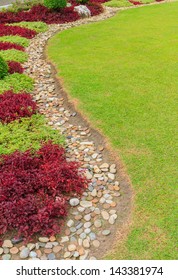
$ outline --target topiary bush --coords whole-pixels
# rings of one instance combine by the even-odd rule
[[[44,0],[44,4],[47,8],[52,9],[57,9],[66,7],[67,3],[67,1],[65,0]]]
[[[71,195],[81,194],[87,185],[88,181],[80,171],[79,173],[79,165],[75,162],[67,162],[65,155],[65,150],[61,147],[48,142],[37,151],[31,150],[26,151],[23,153],[17,151],[10,155],[4,155],[0,156],[0,180],[1,184],[0,193],[0,234],[3,234],[9,230],[18,230],[18,236],[22,236],[28,238],[35,233],[38,233],[50,236],[59,232],[63,219],[67,214],[67,202]]]
[[[25,93],[21,93],[17,94],[13,93],[13,91],[8,91],[0,95],[0,122],[5,123],[9,123],[15,120],[19,119],[23,117],[30,117],[37,112],[37,107],[36,103],[32,100],[32,98],[29,94]]]
[[[4,59],[0,56],[0,79],[3,79],[8,73],[8,66]]]

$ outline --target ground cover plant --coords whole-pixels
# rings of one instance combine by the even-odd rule
[[[16,50],[24,51],[24,47],[20,46],[20,45],[8,42],[0,42],[0,50],[17,49]]]
[[[25,93],[21,93],[17,94],[13,93],[13,91],[7,91],[0,95],[0,122],[4,123],[8,123],[21,118],[24,117],[30,117],[37,112],[37,107],[36,103],[32,100],[32,98],[29,94]]]
[[[14,49],[9,49],[7,50],[1,50],[0,52],[0,56],[6,61],[11,61],[11,60],[22,63],[26,62],[28,60],[28,56],[25,52]]]
[[[3,80],[0,80],[0,94],[8,90],[13,89],[14,92],[17,93],[21,91],[31,92],[32,91],[34,87],[34,83],[33,79],[28,76],[24,74],[15,73],[11,75],[7,75]],[[18,80],[18,84],[17,82]]]
[[[175,199],[177,186],[176,165],[176,139],[177,115],[176,94],[178,89],[177,78],[178,66],[176,62],[177,50],[177,19],[178,1],[159,5],[148,6],[137,9],[131,9],[119,12],[115,17],[102,22],[82,26],[68,30],[56,35],[49,42],[48,50],[49,56],[56,66],[58,73],[63,80],[64,86],[74,98],[80,100],[79,104],[94,126],[98,128],[107,136],[115,150],[121,157],[126,167],[132,181],[135,194],[134,208],[130,230],[126,239],[118,244],[117,249],[106,257],[112,259],[177,259],[176,245],[177,241],[176,218],[177,208]]]
[[[11,36],[0,36],[0,42],[8,42],[20,45],[24,47],[28,47],[29,44],[29,40],[23,37],[18,36],[14,36],[10,35]]]
[[[35,5],[30,8],[30,10],[26,11],[12,12],[8,11],[0,12],[0,23],[4,24],[5,23],[13,23],[25,21],[30,22],[40,21],[44,22],[48,24],[59,23],[65,23],[75,21],[79,19],[80,19],[80,17],[77,12],[74,11],[74,7],[79,4],[77,2],[76,4],[72,4],[72,6],[68,7],[54,9],[50,9],[41,4]],[[103,10],[101,5],[92,1],[87,2],[87,6],[90,10],[91,11],[91,15],[95,15],[101,13]],[[0,33],[2,35],[11,35],[9,34],[2,34]],[[51,2],[50,0],[49,3]]]
[[[35,30],[37,33],[46,32],[48,29],[48,25],[43,22],[32,22],[22,21],[22,22],[11,24],[12,25],[23,27],[27,28],[31,30]]]
[[[32,39],[37,33],[36,31],[28,29],[29,28],[26,28],[18,26],[12,26],[1,24],[0,25],[0,36],[5,36],[14,35],[12,36],[16,35],[27,38],[28,39]],[[0,21],[1,23],[1,19]]]
[[[67,201],[70,197],[71,194],[81,194],[87,185],[87,180],[82,173],[78,171],[78,164],[75,162],[66,162],[65,151],[62,147],[53,144],[50,142],[43,145],[38,151],[30,150],[23,153],[17,151],[10,155],[0,155],[0,180],[1,184],[0,193],[0,218],[1,222],[0,229],[0,234],[4,234],[6,231],[14,229],[18,231],[18,236],[22,236],[28,238],[35,233],[38,233],[50,236],[60,232],[61,220],[58,219],[64,218],[67,214]]]
[[[23,152],[31,148],[37,150],[40,148],[41,144],[50,140],[56,144],[64,144],[64,138],[58,134],[59,132],[46,125],[45,120],[43,116],[39,114],[35,114],[28,118],[22,118],[19,123],[19,120],[14,121],[6,125],[0,123],[0,154],[8,154],[12,153],[17,150],[23,151]]]
[[[19,62],[13,61],[8,61],[8,70],[9,74],[12,74],[17,73],[22,74],[24,70],[22,66]]]

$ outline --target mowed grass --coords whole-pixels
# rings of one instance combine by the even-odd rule
[[[49,58],[56,66],[59,76],[63,78],[64,86],[69,92],[72,97],[80,101],[79,106],[83,112],[87,115],[94,126],[99,128],[110,140],[113,147],[121,157],[131,178],[135,193],[134,208],[132,215],[132,224],[126,240],[118,244],[114,252],[109,252],[106,258],[113,259],[176,259],[178,255],[176,246],[177,228],[177,187],[178,183],[176,171],[176,164],[177,148],[176,144],[177,114],[178,71],[177,50],[178,25],[177,24],[178,2],[144,7],[120,12],[114,17],[105,21],[70,29],[54,36],[49,42],[48,49]]]

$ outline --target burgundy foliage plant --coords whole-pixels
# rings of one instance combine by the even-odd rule
[[[67,202],[70,197],[79,194],[81,194],[86,187],[88,182],[83,173],[79,172],[79,167],[77,162],[66,162],[65,149],[58,145],[48,142],[41,147],[38,151],[30,150],[23,152],[17,151],[9,155],[0,155],[0,162],[0,234],[4,234],[6,231],[14,229],[18,231],[18,236],[29,237],[36,233],[47,235],[51,235],[59,232],[63,219],[67,214]]]
[[[19,73],[22,74],[24,70],[20,63],[15,61],[10,61],[6,62],[8,63],[8,68],[9,66],[8,72],[11,74],[15,73]]]
[[[74,11],[74,7],[73,6],[60,9],[54,11],[42,5],[36,5],[32,7],[30,11],[22,11],[17,13],[7,12],[0,12],[0,23],[12,23],[24,21],[41,21],[45,22],[49,24],[56,23],[62,23],[75,21],[80,18],[79,17],[78,13]]]
[[[37,106],[35,102],[32,99],[30,95],[26,93],[22,93],[16,94],[14,93],[10,90],[0,95],[0,122],[4,123],[8,123],[20,118],[25,117],[29,117],[33,114],[35,114],[37,110]]]
[[[17,49],[15,50],[25,51],[24,47],[14,43],[6,42],[0,42],[0,50]]]
[[[19,35],[18,36],[24,37],[28,39],[30,39],[34,37],[37,33],[36,31],[32,30],[31,30],[27,28],[16,26],[10,26],[2,24],[0,24],[0,36]]]

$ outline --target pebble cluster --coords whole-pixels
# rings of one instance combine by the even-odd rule
[[[64,229],[58,236],[46,237],[39,237],[36,241],[24,245],[21,239],[5,239],[0,249],[0,256],[3,260],[16,259],[50,260],[61,259],[78,259],[83,260],[88,259],[93,260],[97,258],[98,253],[102,246],[109,236],[114,236],[114,225],[117,219],[117,205],[119,201],[120,193],[119,181],[116,180],[116,175],[117,169],[114,163],[110,164],[104,160],[103,153],[104,147],[92,141],[92,134],[89,127],[86,127],[79,123],[76,124],[77,113],[66,106],[62,92],[56,87],[56,83],[53,77],[51,66],[45,59],[43,54],[45,45],[48,39],[57,32],[77,25],[93,21],[100,20],[113,15],[113,9],[107,9],[107,12],[94,18],[84,19],[74,23],[59,25],[51,25],[48,31],[35,37],[27,49],[29,57],[28,62],[24,64],[25,72],[30,76],[35,79],[35,89],[33,93],[33,97],[38,104],[40,113],[45,115],[49,125],[58,130],[66,137],[66,156],[69,161],[76,161],[80,162],[81,168],[85,170],[86,177],[92,181],[80,199],[76,197],[71,198],[69,202],[70,206],[70,210],[68,218],[65,222]]]

